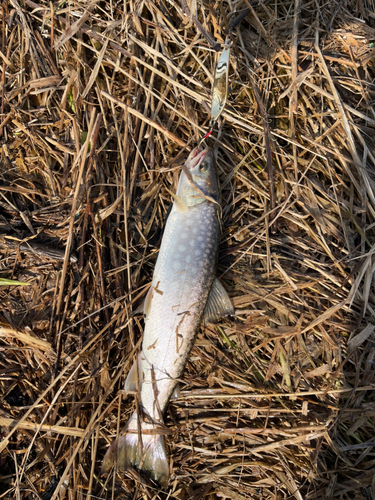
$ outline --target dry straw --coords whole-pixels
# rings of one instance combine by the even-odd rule
[[[373,281],[375,220],[374,88],[374,1],[270,0],[223,2],[147,1],[3,0],[0,9],[0,277],[29,282],[29,287],[0,287],[0,499],[202,499],[365,499],[374,497],[374,348],[375,302]],[[184,374],[181,397],[170,404],[165,420],[171,471],[170,485],[164,492],[136,471],[99,476],[102,456],[135,407],[135,397],[123,394],[123,383],[142,341],[143,321],[133,314],[147,291],[181,163],[208,127],[214,69],[234,10],[251,9],[233,33],[227,106],[208,142],[215,150],[222,189],[223,229],[218,271],[234,302],[237,317],[201,329]]]

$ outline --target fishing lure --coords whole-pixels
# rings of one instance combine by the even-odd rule
[[[246,8],[235,17],[233,12],[232,20],[229,25],[228,35],[227,35],[223,50],[218,61],[215,73],[212,97],[211,111],[211,115],[209,123],[209,129],[199,143],[199,145],[211,135],[214,126],[224,109],[227,101],[228,93],[229,66],[230,56],[230,51],[233,31],[250,12],[250,9]]]
[[[211,111],[211,118],[209,124],[210,129],[212,129],[214,125],[224,110],[227,99],[228,91],[229,63],[231,39],[229,35],[224,45],[224,49],[220,57],[216,68],[214,81]]]

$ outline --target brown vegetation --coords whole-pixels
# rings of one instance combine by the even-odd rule
[[[375,296],[373,291],[375,216],[374,100],[375,17],[373,0],[265,0],[236,2],[77,0],[3,0],[0,9],[0,149],[0,277],[29,282],[29,287],[0,287],[0,450],[0,499],[186,499],[371,498],[374,493],[374,368]],[[218,273],[233,298],[237,317],[201,330],[185,371],[181,397],[170,404],[166,417],[172,478],[165,492],[135,471],[99,476],[104,453],[135,407],[133,398],[121,390],[142,339],[143,320],[133,313],[146,293],[160,243],[164,223],[183,160],[208,126],[217,42],[222,46],[232,11],[249,7],[251,12],[233,34],[228,104],[208,143],[215,149],[222,191],[223,231]]]

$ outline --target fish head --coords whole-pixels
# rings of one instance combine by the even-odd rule
[[[219,195],[216,173],[215,170],[213,152],[209,148],[203,149],[196,147],[190,154],[185,164],[180,177],[177,193],[178,198],[182,200],[187,206],[194,206],[210,199],[218,203]]]

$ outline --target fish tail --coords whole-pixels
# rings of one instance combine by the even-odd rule
[[[143,471],[150,477],[164,486],[167,485],[169,477],[169,465],[164,440],[164,436],[159,434],[141,434],[142,443],[140,442],[138,433],[128,433],[119,437],[112,443],[103,460],[102,469],[102,473],[109,472],[114,465],[121,470],[127,470],[133,466]],[[147,424],[147,430],[152,432],[153,425]]]

